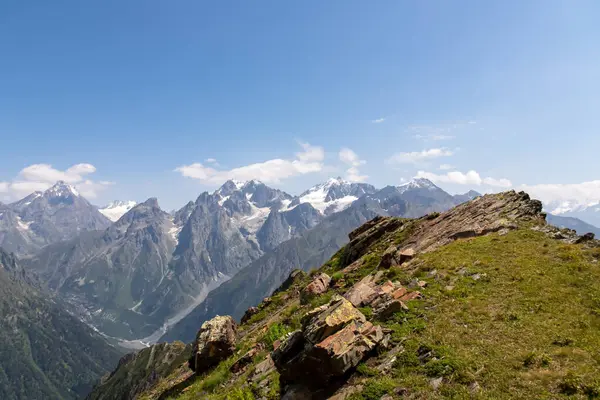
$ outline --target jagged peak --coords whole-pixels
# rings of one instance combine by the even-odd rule
[[[72,195],[78,198],[80,195],[76,188],[62,180],[58,180],[53,186],[46,190],[43,194],[49,197],[63,197]]]
[[[156,208],[160,208],[158,201],[156,197],[152,197],[141,203],[137,206],[142,206]]]
[[[231,195],[234,191],[243,190],[250,187],[256,187],[254,186],[264,185],[264,183],[258,180],[254,179],[246,181],[243,181],[231,179],[225,182],[222,186],[213,193],[225,196]]]

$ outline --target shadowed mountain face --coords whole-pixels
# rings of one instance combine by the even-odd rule
[[[21,255],[34,253],[46,245],[74,238],[83,232],[104,229],[110,225],[110,220],[100,213],[96,207],[92,205],[78,193],[76,189],[65,182],[59,181],[52,187],[44,192],[35,192],[21,200],[6,206],[0,206],[0,244],[5,250]]]
[[[560,216],[549,214],[547,216],[547,221],[551,224],[561,228],[566,228],[574,230],[579,234],[582,235],[586,233],[594,233],[598,237],[600,237],[600,228],[587,223],[577,218],[571,217]]]
[[[76,318],[65,311],[61,302],[42,289],[37,279],[29,275],[18,263],[14,256],[8,254],[0,249],[0,341],[0,353],[2,357],[0,365],[0,399],[78,399],[87,393],[99,378],[113,368],[119,357],[120,353],[95,332]]]

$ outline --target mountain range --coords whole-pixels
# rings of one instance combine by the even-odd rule
[[[352,183],[339,178],[333,178],[294,196],[254,180],[246,182],[230,180],[213,192],[204,192],[194,201],[171,213],[163,211],[154,197],[138,204],[131,202],[115,202],[99,210],[80,197],[75,188],[60,182],[44,193],[36,193],[8,206],[7,214],[17,216],[12,231],[18,231],[35,216],[47,226],[57,225],[63,228],[57,240],[48,239],[31,255],[32,246],[18,253],[26,267],[40,276],[50,290],[60,295],[78,316],[107,336],[121,340],[123,344],[138,346],[157,341],[161,336],[176,338],[189,336],[182,327],[213,315],[227,313],[239,317],[241,312],[278,286],[292,268],[308,269],[323,262],[345,243],[348,232],[378,214],[414,218],[433,212],[441,212],[480,195],[473,191],[453,197],[426,179],[415,179],[402,185],[377,189],[370,184]],[[59,220],[55,208],[65,215]],[[38,231],[31,222],[30,231]],[[84,226],[76,225],[83,220]]]
[[[53,312],[87,343],[94,343],[108,355],[78,382],[69,383],[75,392],[100,373],[118,351],[107,342],[118,343],[123,347],[138,348],[162,340],[192,340],[201,322],[216,316],[229,314],[239,319],[246,309],[268,296],[285,280],[293,269],[308,271],[321,265],[347,243],[350,232],[378,215],[411,218],[444,211],[481,195],[474,191],[452,196],[426,179],[416,179],[399,186],[389,186],[379,189],[367,184],[348,182],[340,178],[334,178],[294,196],[254,180],[248,182],[228,181],[213,192],[204,192],[178,210],[169,213],[161,209],[155,197],[142,202],[114,202],[105,207],[97,208],[84,199],[73,187],[61,181],[45,192],[36,192],[17,202],[0,206],[0,246],[18,257],[5,255],[4,269],[19,264],[20,284],[6,293],[5,299],[18,298],[36,293],[35,300]],[[594,232],[595,228],[578,220],[549,216],[550,221],[559,226]],[[60,328],[47,325],[47,336],[56,335]],[[15,352],[18,344],[11,342],[4,346]],[[43,390],[54,390],[50,379]],[[29,356],[17,352],[21,358]]]

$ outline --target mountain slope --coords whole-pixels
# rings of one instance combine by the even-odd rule
[[[600,295],[600,243],[566,232],[556,240],[558,229],[545,225],[540,203],[521,193],[509,192],[481,197],[441,215],[434,214],[414,221],[379,217],[353,232],[350,243],[319,270],[334,279],[305,302],[300,295],[322,276],[296,274],[289,286],[259,305],[253,316],[238,327],[238,351],[194,380],[183,364],[142,394],[141,399],[159,398],[163,393],[174,399],[293,398],[292,394],[316,399],[335,398],[361,399],[400,398],[596,398],[600,392],[598,353],[600,342],[597,299]],[[231,368],[246,359],[245,353],[254,355],[240,368]],[[359,308],[337,296],[344,296]]]
[[[4,212],[0,219],[0,244],[4,249],[21,255],[34,253],[45,245],[71,239],[83,232],[104,229],[110,225],[110,221],[77,192],[75,188],[64,182],[60,181],[44,192],[35,192],[21,200],[7,206],[12,212],[8,213]]]
[[[134,207],[106,230],[87,233],[67,242],[63,242],[48,246],[35,256],[27,260],[27,265],[45,279],[49,287],[57,291],[79,310],[80,314],[101,331],[111,336],[130,338],[140,330],[144,332],[152,332],[162,324],[162,320],[138,314],[137,310],[143,299],[157,287],[167,274],[170,257],[176,245],[176,239],[172,233],[177,229],[170,215],[160,209],[156,199],[150,199]]]
[[[19,266],[15,258],[0,249],[0,341],[0,399],[77,399],[88,392],[96,380],[114,366],[120,354],[102,338],[77,319],[65,311],[61,304],[42,289],[36,279],[28,275],[23,268]]]
[[[577,218],[571,217],[552,215],[554,214],[547,214],[547,221],[551,224],[561,228],[566,228],[574,230],[578,233],[582,235],[589,232],[594,233],[598,237],[600,237],[600,229]]]

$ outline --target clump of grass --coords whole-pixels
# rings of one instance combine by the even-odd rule
[[[367,377],[372,377],[376,376],[380,374],[379,371],[374,368],[370,367],[364,363],[360,363],[356,369],[356,370],[359,374],[364,376]]]
[[[549,366],[552,361],[552,359],[549,355],[545,354],[539,354],[535,352],[529,352],[525,357],[523,362],[523,366],[527,368],[537,367],[541,367],[546,368]]]
[[[281,339],[285,335],[291,331],[290,327],[286,325],[279,323],[275,323],[270,325],[267,331],[260,342],[264,343],[267,349],[271,349],[275,341]]]
[[[395,381],[390,377],[383,377],[369,380],[364,386],[363,390],[359,393],[357,393],[349,397],[350,400],[379,400],[383,395],[392,393],[392,392],[396,385]]]
[[[248,387],[244,387],[242,388],[235,388],[231,391],[229,393],[227,397],[228,400],[255,400],[256,396],[255,398],[253,391]]]
[[[310,300],[309,307],[311,309],[318,307],[327,303],[330,302],[335,293],[332,291],[328,291]]]
[[[371,307],[362,307],[358,309],[367,319],[371,319],[373,312]]]
[[[332,281],[335,282],[339,281],[339,280],[343,279],[344,275],[341,271],[340,271],[333,273],[331,276]]]

